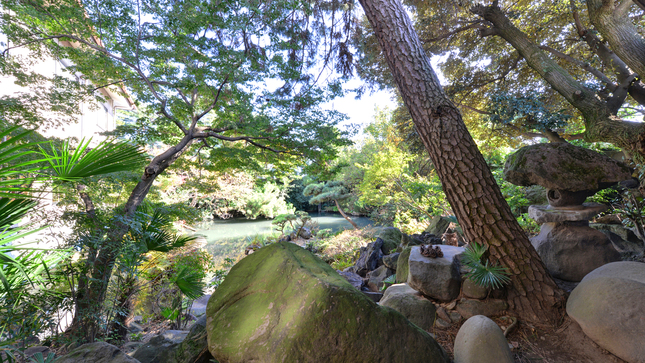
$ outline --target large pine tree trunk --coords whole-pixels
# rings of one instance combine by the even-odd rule
[[[562,317],[563,294],[545,269],[544,265],[516,220],[501,193],[484,159],[467,129],[457,108],[444,93],[408,16],[399,0],[359,0],[374,31],[417,130],[433,162],[441,181],[445,193],[468,240],[484,243],[488,246],[491,260],[496,261],[509,268],[512,282],[507,288],[507,298],[511,309],[522,319],[536,323],[556,323]]]

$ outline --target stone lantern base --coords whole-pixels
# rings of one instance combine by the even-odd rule
[[[529,206],[529,215],[539,223],[542,223],[539,235],[530,239],[532,244],[542,259],[551,275],[562,280],[577,282],[594,269],[611,262],[619,261],[622,257],[605,234],[590,227],[588,220],[608,208],[602,204],[586,204],[574,209],[564,209],[547,206]]]

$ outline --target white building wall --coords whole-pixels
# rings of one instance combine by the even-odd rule
[[[106,102],[83,103],[80,107],[81,115],[77,117],[76,122],[54,129],[38,128],[38,132],[47,137],[54,137],[62,139],[73,137],[79,139],[93,137],[93,144],[105,139],[98,133],[115,130],[116,120],[115,114],[118,109],[135,109],[132,101],[110,89],[102,88],[96,91]],[[48,58],[32,65],[32,70],[46,77],[63,76],[76,79],[81,82],[88,82],[79,75],[73,75],[65,70],[71,63],[66,60],[59,60]],[[10,76],[0,76],[0,96],[14,96],[20,93],[30,92],[30,90],[15,83],[15,78]],[[28,52],[23,49],[11,49],[10,55],[28,57]],[[42,117],[48,117],[45,112]]]

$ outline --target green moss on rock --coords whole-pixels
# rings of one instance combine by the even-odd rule
[[[406,283],[408,278],[409,270],[409,257],[411,252],[412,246],[406,248],[401,252],[397,261],[396,278],[396,283]]]
[[[401,231],[399,229],[392,227],[388,227],[382,229],[378,235],[383,241],[383,245],[382,250],[385,255],[389,254],[395,251],[399,244],[401,243],[402,235]]]
[[[241,261],[232,269],[223,283],[212,296],[207,307],[207,325],[209,350],[217,360],[229,362],[448,362],[445,352],[428,334],[409,322],[400,314],[392,310],[380,307],[354,288],[332,268],[311,253],[293,244],[285,242],[264,247]]]
[[[600,154],[592,150],[579,147],[566,143],[552,143],[548,144],[539,144],[523,147],[508,157],[504,168],[504,179],[511,183],[522,186],[539,185],[551,189],[572,191],[597,190],[608,187],[618,182],[631,178],[631,169],[622,163],[609,157]]]

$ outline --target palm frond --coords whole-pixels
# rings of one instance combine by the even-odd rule
[[[462,256],[462,261],[466,264],[481,263],[482,258],[487,249],[483,244],[479,244],[476,242],[472,242],[467,245]]]
[[[466,276],[472,279],[474,282],[483,287],[489,287],[495,289],[500,288],[511,282],[510,278],[508,276],[507,268],[498,266],[489,265],[488,261],[483,265],[475,266]]]
[[[12,136],[10,135],[20,127],[12,127],[0,133],[0,144],[0,178],[0,197],[15,199],[16,198],[30,198],[29,193],[34,191],[30,188],[25,186],[38,179],[27,175],[32,174],[37,174],[40,168],[34,164],[42,162],[42,159],[37,159],[18,161],[35,153],[27,148],[35,144],[24,143],[24,138],[32,132],[30,131],[23,132]]]
[[[144,153],[138,147],[131,145],[126,142],[107,140],[102,142],[95,148],[89,150],[89,146],[92,139],[87,140],[83,139],[75,149],[72,148],[69,141],[64,144],[61,150],[58,150],[50,143],[50,152],[41,147],[41,153],[50,165],[57,179],[65,181],[76,181],[86,177],[124,171],[133,170],[143,165],[145,161]]]
[[[471,242],[466,248],[462,256],[462,263],[471,269],[465,276],[469,278],[482,287],[497,289],[511,282],[510,278],[508,276],[508,269],[504,267],[490,264],[489,261],[482,261],[484,255],[488,248],[482,244]]]
[[[183,266],[177,270],[173,281],[180,291],[190,299],[196,299],[204,295],[205,285],[201,279],[199,273],[187,266]]]
[[[26,199],[20,199],[0,198],[0,230],[3,230],[19,222],[37,203],[34,201]]]

